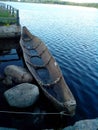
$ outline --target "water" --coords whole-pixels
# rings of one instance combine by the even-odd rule
[[[71,120],[75,121],[83,119],[89,119],[98,117],[98,103],[97,99],[98,97],[98,34],[97,36],[98,28],[98,10],[93,8],[71,6],[55,5],[39,4],[19,3],[11,2],[13,3],[6,2],[9,4],[13,6],[18,9],[19,9],[20,13],[20,22],[22,26],[27,26],[30,31],[35,35],[36,35],[44,41],[48,47],[50,51],[56,59],[59,64],[65,79],[76,100],[77,104],[76,115]]]

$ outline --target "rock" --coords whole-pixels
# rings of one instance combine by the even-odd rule
[[[12,85],[13,84],[12,79],[12,77],[10,76],[6,76],[8,77],[5,77],[4,81],[3,79],[3,84],[8,85]]]
[[[6,99],[10,106],[18,107],[19,108],[23,108],[28,107],[34,104],[38,98],[39,96],[39,91],[38,87],[32,84],[28,83],[24,83],[17,85],[10,89],[4,92],[4,95]]]
[[[12,80],[16,83],[21,83],[28,82],[32,82],[33,80],[33,78],[29,71],[28,71],[24,68],[23,68],[20,66],[12,65],[7,66],[4,70],[4,72],[7,77],[8,79],[8,77],[12,77]]]
[[[64,130],[98,130],[98,119],[90,119],[88,120],[83,120],[76,122],[74,126],[70,126],[63,129]]]

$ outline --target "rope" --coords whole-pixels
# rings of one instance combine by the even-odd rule
[[[21,112],[9,111],[0,111],[0,113],[15,114],[19,114],[24,115],[22,114],[27,115],[60,115],[64,116],[62,115],[70,116],[70,114],[67,114],[62,111],[63,112],[57,113],[37,113],[25,112]]]

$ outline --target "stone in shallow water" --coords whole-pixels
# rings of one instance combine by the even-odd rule
[[[64,128],[63,130],[98,130],[98,119],[91,119],[87,120],[82,120],[75,123],[75,125]]]
[[[10,76],[6,76],[4,80],[3,79],[3,84],[8,85],[12,85],[13,84],[12,79],[12,77]]]
[[[32,84],[27,83],[24,83],[17,85],[14,87],[4,92],[4,95],[6,99],[10,106],[18,107],[19,108],[23,108],[28,107],[34,104],[38,98],[39,96],[39,91],[38,87]]]
[[[28,71],[24,68],[20,66],[12,65],[10,65],[6,67],[4,71],[5,74],[8,78],[9,76],[12,77],[12,81],[13,80],[17,83],[30,82],[34,81],[33,80],[33,78],[29,71]]]

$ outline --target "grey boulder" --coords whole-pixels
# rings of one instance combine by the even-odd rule
[[[10,78],[10,80],[12,80],[16,82],[17,83],[31,82],[33,81],[33,78],[29,71],[24,68],[20,66],[12,65],[7,66],[4,70],[4,72],[6,76],[6,81],[3,82],[6,84],[7,84],[7,78],[11,77]]]
[[[95,119],[82,120],[77,122],[72,126],[67,127],[62,130],[98,130],[98,119],[97,118]]]
[[[34,104],[38,98],[39,96],[39,90],[37,86],[29,83],[23,83],[18,85],[17,85],[12,88],[7,90],[7,91],[4,92],[4,95],[9,105],[14,107],[23,108],[28,107]]]

